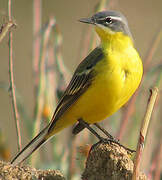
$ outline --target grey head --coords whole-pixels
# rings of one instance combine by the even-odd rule
[[[83,18],[79,20],[79,21],[84,23],[93,24],[102,28],[108,28],[113,32],[122,32],[127,35],[131,37],[132,37],[130,32],[129,29],[128,25],[127,20],[123,14],[119,12],[115,11],[104,11],[94,14],[92,17],[88,18]]]

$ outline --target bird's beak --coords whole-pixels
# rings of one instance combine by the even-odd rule
[[[79,20],[80,22],[85,23],[91,24],[95,24],[94,19],[90,18],[83,18]]]

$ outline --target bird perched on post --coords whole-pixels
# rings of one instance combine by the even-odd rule
[[[50,138],[58,132],[67,127],[76,123],[77,123],[73,131],[74,135],[78,133],[87,125],[96,123],[103,120],[111,115],[115,112],[128,101],[140,84],[143,72],[143,65],[138,53],[134,46],[133,41],[126,18],[121,13],[114,11],[105,11],[94,14],[92,17],[80,19],[80,22],[87,23],[93,25],[101,41],[100,45],[93,50],[78,66],[70,82],[57,106],[50,123],[20,152],[16,156],[11,162],[12,164],[16,165],[24,160]]]

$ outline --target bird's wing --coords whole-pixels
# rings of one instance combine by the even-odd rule
[[[99,47],[97,47],[82,61],[76,70],[70,82],[61,99],[54,113],[48,132],[52,131],[56,122],[75,101],[86,91],[91,84],[92,81],[95,75],[94,68],[97,63],[102,59],[104,55],[102,49]]]

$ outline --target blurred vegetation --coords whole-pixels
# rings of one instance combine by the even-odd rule
[[[35,28],[33,34],[33,84],[34,96],[33,100],[34,104],[33,116],[29,115],[23,102],[23,98],[19,93],[19,89],[16,89],[16,95],[18,110],[20,118],[23,123],[23,128],[27,134],[29,140],[39,132],[51,119],[54,110],[71,77],[71,73],[64,63],[62,52],[62,45],[64,42],[62,39],[62,35],[56,18],[53,15],[46,24],[41,25],[41,1],[37,1],[37,6],[35,5],[33,0],[33,22],[39,22],[39,25],[33,24]],[[160,43],[162,39],[162,29],[161,28],[156,32],[152,41],[148,46],[148,51],[143,59],[144,67],[144,74],[141,86],[129,102],[119,111],[107,120],[103,121],[101,124],[114,135],[121,140],[122,143],[135,150],[137,143],[141,121],[144,115],[150,88],[154,86],[158,87],[160,92],[153,114],[145,146],[142,162],[142,167],[150,178],[156,176],[156,168],[159,160],[155,161],[160,155],[162,152],[161,138],[162,138],[160,110],[162,107],[161,95],[162,83],[162,55],[160,51]],[[81,173],[83,169],[85,160],[92,144],[96,142],[96,138],[87,131],[85,130],[75,137],[71,133],[71,128],[69,128],[55,136],[52,140],[45,145],[36,153],[31,156],[29,163],[36,167],[45,169],[49,168],[62,170],[68,179],[79,179]],[[80,43],[80,51],[78,54],[78,62],[87,55],[90,50],[97,46],[98,41],[91,27],[87,27],[82,34],[82,40]],[[2,132],[0,135],[0,157],[8,162],[12,149],[7,148],[7,139],[3,137]],[[94,8],[94,12],[95,12],[115,7],[115,3],[111,1],[101,0]],[[0,87],[6,90],[8,86],[4,82],[0,82]],[[157,52],[160,54],[158,58],[154,58]]]

